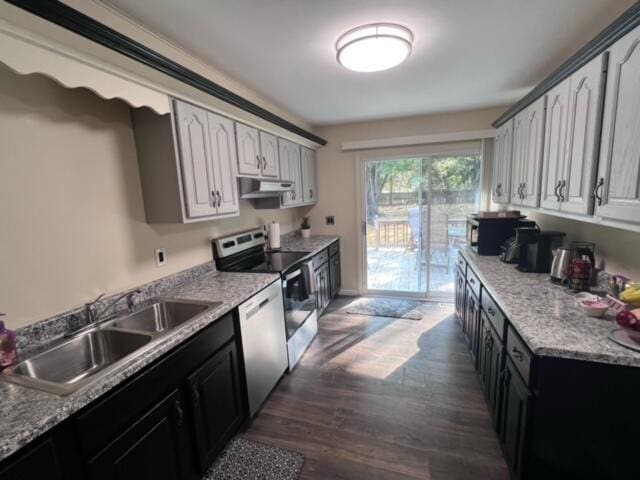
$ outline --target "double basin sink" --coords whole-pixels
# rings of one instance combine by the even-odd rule
[[[50,348],[34,356],[19,363],[8,371],[4,371],[0,377],[9,382],[41,390],[58,395],[67,395],[105,376],[124,363],[147,351],[157,344],[159,340],[186,323],[196,319],[209,310],[218,307],[222,302],[201,303],[189,301],[156,299],[133,311],[100,323],[56,344]]]

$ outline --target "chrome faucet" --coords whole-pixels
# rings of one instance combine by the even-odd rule
[[[96,304],[104,297],[104,293],[99,295],[95,300],[89,303],[85,304],[85,315],[88,324],[93,324],[97,322],[122,299],[126,299],[128,311],[133,311],[135,295],[142,293],[140,289],[136,289],[118,297],[114,300],[100,312],[96,312]]]

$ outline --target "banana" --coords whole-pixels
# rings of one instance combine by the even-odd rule
[[[619,297],[623,302],[630,303],[640,303],[640,283],[632,283],[621,293]]]

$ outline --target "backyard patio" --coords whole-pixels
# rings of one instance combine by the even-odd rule
[[[426,273],[424,261],[419,265],[419,251],[402,248],[385,247],[377,250],[368,250],[367,284],[369,289],[420,293],[425,292]],[[458,247],[450,247],[448,258],[444,253],[436,252],[430,270],[429,289],[431,293],[440,294],[453,294],[454,286],[455,258],[457,257]]]

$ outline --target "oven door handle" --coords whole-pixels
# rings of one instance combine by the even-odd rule
[[[308,290],[310,294],[315,294],[318,290],[316,281],[314,265],[312,260],[309,260],[302,265],[301,268],[303,275],[304,275]]]
[[[302,273],[301,269],[298,269],[286,275],[285,276],[285,280],[288,281],[301,275]]]

